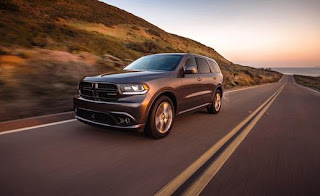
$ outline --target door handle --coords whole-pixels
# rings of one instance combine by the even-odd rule
[[[201,81],[202,79],[201,78],[197,78],[197,81]]]
[[[213,79],[216,80],[216,77],[214,75]]]

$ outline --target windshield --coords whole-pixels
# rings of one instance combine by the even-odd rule
[[[153,70],[166,71],[170,71],[174,69],[180,61],[182,57],[182,55],[150,55],[152,56],[148,56],[142,57],[135,61],[131,63],[131,64],[124,68],[124,70]]]

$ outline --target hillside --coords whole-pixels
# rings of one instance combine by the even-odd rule
[[[164,31],[140,18],[120,9],[95,0],[68,0],[64,1],[38,0],[5,0],[0,2],[1,15],[6,15],[1,20],[1,28],[0,35],[5,38],[0,41],[4,45],[17,45],[27,47],[38,47],[59,50],[65,50],[71,52],[86,51],[98,55],[102,55],[106,53],[122,58],[126,58],[135,59],[143,54],[149,53],[168,52],[191,52],[210,56],[229,65],[231,63],[224,58],[212,49],[192,40],[167,33]]]
[[[224,84],[226,88],[241,86],[247,86],[277,81],[282,76],[276,72],[237,65],[229,61],[213,49],[190,39],[168,33],[142,19],[116,7],[94,0],[0,0],[0,7],[0,105],[0,121],[36,115],[70,110],[72,108],[71,97],[76,91],[77,83],[81,77],[119,69],[133,60],[147,54],[169,52],[188,52],[200,54],[214,58],[221,66],[225,79]]]

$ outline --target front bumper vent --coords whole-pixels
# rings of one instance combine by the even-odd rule
[[[128,126],[133,125],[135,122],[136,121],[129,116],[124,114],[114,113],[105,113],[89,110],[81,108],[77,108],[76,111],[76,115],[82,118],[87,120],[104,124],[121,126],[125,127]]]

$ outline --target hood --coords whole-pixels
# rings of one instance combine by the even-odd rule
[[[82,80],[84,81],[97,82],[101,82],[120,83],[130,83],[134,82],[138,83],[145,82],[149,80],[151,80],[163,77],[163,76],[168,74],[168,72],[156,71],[138,71],[120,70],[122,71],[106,73],[96,76],[86,77]]]

